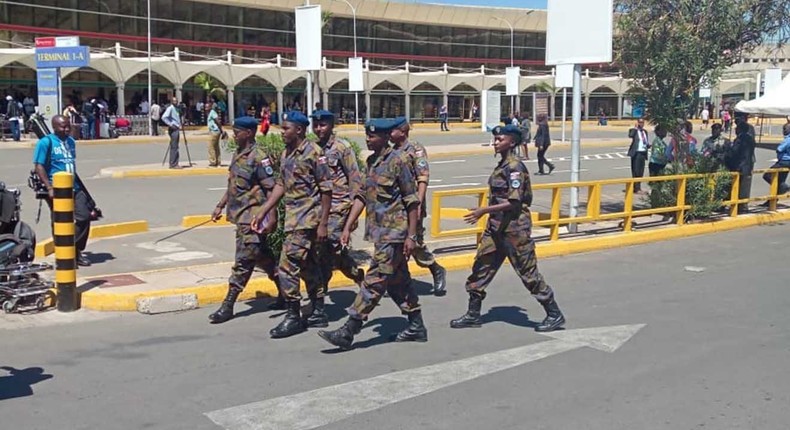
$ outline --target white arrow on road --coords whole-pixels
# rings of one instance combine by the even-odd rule
[[[614,352],[646,325],[638,324],[560,331],[547,333],[553,340],[443,363],[391,373],[300,393],[205,413],[214,423],[228,430],[268,430],[272,429],[309,430],[419,396],[490,374],[586,346],[606,352]]]

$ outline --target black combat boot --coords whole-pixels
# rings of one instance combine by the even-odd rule
[[[424,325],[422,318],[421,311],[417,310],[407,314],[410,325],[395,337],[395,342],[427,342],[428,338],[427,334],[427,330]]]
[[[301,303],[298,301],[286,302],[286,308],[287,312],[284,320],[276,327],[269,331],[272,338],[283,338],[298,334],[306,330],[300,316],[300,311]]]
[[[442,266],[437,263],[433,263],[429,268],[433,277],[434,282],[433,285],[433,294],[436,296],[442,296],[446,294],[446,270]]]
[[[278,292],[278,296],[275,302],[270,303],[268,306],[268,310],[286,310],[286,304],[285,299],[280,289],[279,277],[276,276],[273,280]]]
[[[469,296],[468,309],[466,313],[459,318],[455,319],[450,322],[450,326],[453,328],[469,328],[473,327],[477,328],[481,326],[480,314],[483,297],[477,294],[470,293]]]
[[[325,312],[324,303],[324,298],[311,299],[312,305],[312,309],[311,314],[307,317],[306,321],[307,327],[328,327],[328,318]]]
[[[233,318],[234,314],[233,309],[235,303],[241,291],[234,288],[229,288],[226,297],[217,311],[209,315],[209,319],[212,324],[218,324],[223,323]]]
[[[361,285],[365,278],[365,273],[363,269],[359,268],[357,268],[354,276],[352,279],[357,285]]]
[[[562,327],[565,323],[565,319],[554,298],[552,298],[542,302],[540,302],[547,314],[545,318],[534,330],[538,332],[548,332],[556,330]]]
[[[343,350],[350,350],[353,342],[354,335],[359,333],[363,324],[362,320],[350,317],[349,317],[345,324],[340,329],[329,331],[319,331],[318,334],[321,338],[333,345]]]

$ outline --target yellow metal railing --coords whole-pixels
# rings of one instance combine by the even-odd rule
[[[693,207],[685,202],[688,180],[711,177],[707,174],[688,174],[680,175],[657,176],[642,178],[622,178],[572,183],[534,184],[532,188],[534,195],[546,190],[551,191],[550,211],[547,218],[533,219],[533,226],[549,228],[549,240],[559,240],[560,227],[572,223],[577,224],[592,223],[601,221],[622,220],[623,231],[627,232],[631,231],[633,218],[655,215],[668,215],[673,217],[677,225],[684,225],[686,212]],[[434,191],[432,195],[431,218],[431,237],[436,238],[456,237],[474,235],[480,236],[485,228],[487,217],[482,217],[475,226],[458,229],[442,230],[441,223],[442,199],[450,197],[472,196],[477,198],[478,207],[486,205],[489,195],[489,188],[472,188],[468,189]],[[724,172],[732,177],[732,185],[730,199],[722,202],[722,206],[729,206],[729,216],[734,217],[738,215],[738,204],[758,201],[768,201],[768,210],[775,211],[779,200],[790,198],[790,193],[778,194],[778,176],[780,172],[790,172],[789,168],[754,170],[752,179],[761,180],[762,174],[767,173],[771,176],[770,191],[768,195],[739,199],[739,172]],[[665,182],[676,181],[675,205],[646,209],[634,209],[634,184],[640,182]],[[586,214],[579,216],[562,216],[561,211],[563,194],[572,187],[587,188]],[[625,185],[624,208],[621,212],[602,213],[601,208],[602,187],[614,185]]]

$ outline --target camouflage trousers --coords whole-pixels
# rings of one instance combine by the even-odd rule
[[[417,227],[417,232],[418,240],[415,248],[412,254],[412,257],[419,267],[429,267],[436,263],[435,257],[424,242],[425,229],[423,223],[425,215],[421,215],[418,220]]]
[[[316,230],[297,230],[286,233],[281,253],[278,272],[281,292],[286,301],[292,302],[301,300],[300,285],[300,278],[305,281],[308,295],[311,299],[324,297],[324,291],[320,288],[321,278],[317,256],[316,243]]]
[[[276,266],[273,254],[267,245],[265,235],[261,235],[251,230],[249,224],[238,224],[236,231],[236,236],[235,261],[232,269],[232,273],[228,280],[230,288],[240,292],[245,288],[256,266],[264,270],[270,279],[274,280],[277,275]]]
[[[373,260],[354,302],[347,310],[350,317],[366,320],[368,316],[378,304],[385,291],[405,315],[420,309],[417,293],[412,285],[411,278],[408,268],[407,260],[403,254],[403,243],[376,243],[374,251]]]
[[[344,249],[339,240],[332,240],[331,235],[326,241],[318,246],[318,258],[321,275],[321,288],[325,296],[328,289],[328,285],[333,275],[333,270],[338,269],[348,278],[356,281],[356,278],[359,267],[357,263],[349,254],[348,249]]]
[[[553,298],[553,292],[538,270],[534,243],[527,231],[521,232],[506,233],[502,235],[493,235],[486,230],[478,247],[471,275],[467,278],[466,288],[467,292],[485,297],[485,289],[493,279],[506,257],[521,279],[523,284],[537,300],[542,302]]]

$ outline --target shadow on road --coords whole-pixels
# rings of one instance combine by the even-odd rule
[[[535,328],[539,323],[530,320],[527,313],[524,309],[517,306],[494,306],[486,313],[481,316],[481,320],[483,324],[494,322],[502,322],[520,327]]]
[[[10,375],[0,377],[0,401],[14,398],[25,397],[33,395],[32,385],[54,377],[53,375],[44,373],[43,367],[31,367],[24,369],[18,369],[8,366],[0,366],[0,369],[7,371]]]

